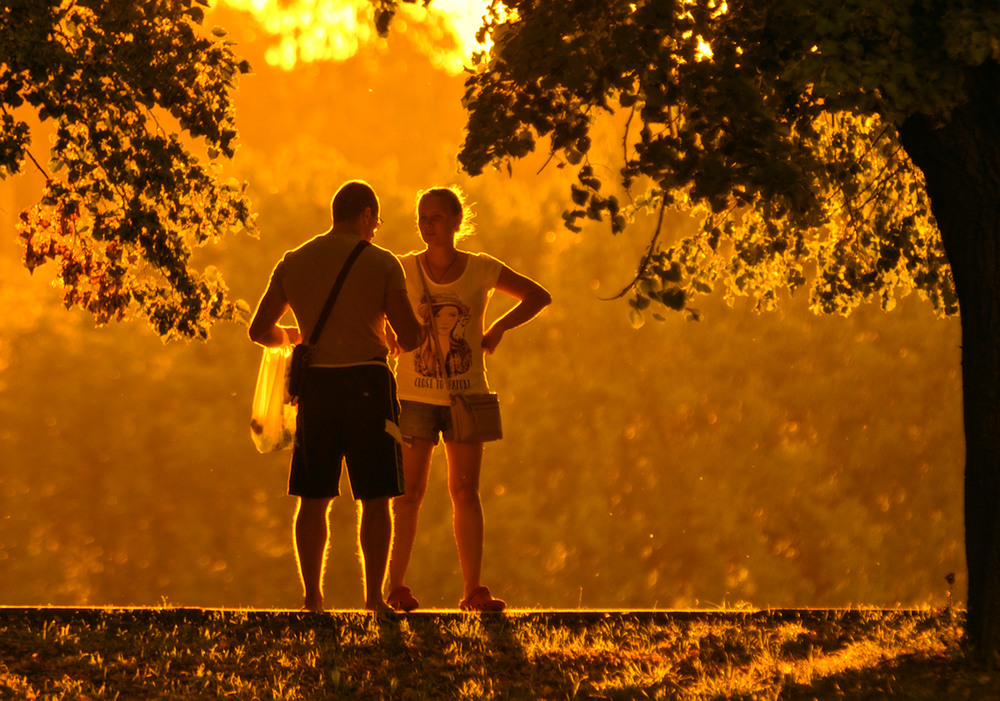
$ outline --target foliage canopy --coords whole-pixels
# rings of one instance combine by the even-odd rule
[[[468,134],[459,159],[470,173],[526,155],[541,137],[549,137],[553,157],[576,167],[579,181],[571,193],[576,207],[564,216],[572,228],[580,218],[611,218],[613,231],[621,231],[640,209],[660,210],[660,221],[631,289],[634,323],[653,302],[688,311],[691,298],[721,285],[729,294],[751,295],[760,309],[773,305],[780,290],[796,290],[812,278],[811,306],[819,311],[847,313],[863,300],[878,299],[888,310],[897,296],[915,289],[944,314],[961,311],[966,469],[966,548],[969,577],[968,641],[981,659],[1000,660],[1000,618],[997,487],[1000,482],[996,399],[1000,376],[995,300],[1000,288],[1000,219],[996,215],[1000,115],[1000,6],[990,0],[765,0],[577,0],[563,4],[535,0],[494,0],[483,31],[494,43],[467,82]],[[598,115],[627,113],[616,182],[626,191],[628,204],[601,192],[605,179],[590,156]],[[660,247],[663,212],[669,206],[691,213],[702,221],[701,230]],[[637,187],[649,187],[646,195],[632,196]]]
[[[554,159],[577,168],[579,183],[572,187],[573,207],[564,214],[567,226],[578,231],[580,219],[610,219],[613,233],[621,232],[641,210],[681,209],[702,221],[699,232],[661,245],[662,218],[632,288],[636,314],[654,302],[696,314],[688,305],[695,296],[721,286],[728,294],[751,295],[760,309],[771,308],[781,290],[795,291],[811,279],[811,305],[816,311],[846,313],[867,299],[891,309],[897,296],[916,290],[945,315],[958,312],[954,285],[920,174],[901,146],[897,128],[908,115],[919,113],[944,118],[963,95],[963,69],[1000,56],[1000,10],[996,4],[974,0],[848,0],[751,2],[747,0],[577,0],[566,4],[532,0],[494,0],[482,32],[495,42],[467,82],[468,134],[459,159],[469,173],[525,156],[546,136]],[[590,157],[600,115],[622,115],[620,160],[609,179],[607,165]],[[608,179],[615,180],[626,195],[607,194]]]
[[[222,182],[215,158],[234,155],[236,135],[231,92],[250,65],[235,56],[221,28],[208,37],[198,34],[208,0],[159,0],[137,3],[126,0],[13,0],[0,9],[0,178],[21,172],[29,159],[47,178],[40,202],[20,216],[19,231],[29,271],[52,260],[67,305],[91,311],[99,324],[132,317],[144,318],[162,338],[205,338],[215,320],[243,318],[248,312],[245,303],[228,300],[226,285],[214,267],[198,270],[190,263],[194,249],[228,232],[254,228],[245,186],[234,181]],[[48,170],[31,150],[28,109],[42,121],[55,124]],[[191,151],[192,138],[205,147],[201,158]]]

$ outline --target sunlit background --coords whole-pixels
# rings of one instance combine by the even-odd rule
[[[268,45],[263,55],[267,64],[290,71],[305,64],[328,61],[342,62],[354,57],[360,50],[387,49],[385,41],[379,41],[373,20],[371,2],[367,0],[225,0],[224,5],[247,12],[252,16],[257,29],[268,37]],[[434,68],[453,75],[461,73],[469,64],[474,51],[484,48],[474,38],[489,4],[487,0],[436,0],[430,7],[415,3],[401,3],[392,24],[393,33],[406,34],[407,39]]]
[[[262,237],[232,237],[201,256],[222,269],[234,295],[255,304],[280,254],[328,227],[330,195],[345,178],[365,178],[382,196],[384,224],[375,242],[401,253],[419,246],[412,215],[416,191],[435,184],[461,184],[474,202],[478,234],[467,246],[494,254],[551,289],[556,303],[534,323],[508,335],[489,363],[491,385],[503,398],[507,439],[488,447],[482,486],[488,527],[484,582],[515,607],[941,606],[947,603],[947,573],[958,573],[957,598],[964,596],[959,323],[935,319],[929,306],[908,297],[891,315],[866,306],[849,319],[813,317],[798,297],[765,317],[712,299],[698,305],[706,319],[696,324],[675,316],[633,330],[624,301],[604,302],[629,282],[652,227],[641,222],[619,238],[597,224],[576,235],[561,228],[570,177],[538,154],[513,168],[472,179],[458,174],[455,156],[463,138],[463,75],[485,3],[468,0],[435,0],[430,9],[403,6],[387,38],[377,38],[366,0],[230,0],[217,6],[206,22],[224,26],[255,69],[237,92],[241,151],[230,169],[251,184]],[[64,309],[41,269],[33,279],[21,265],[13,227],[18,210],[36,199],[41,181],[32,173],[0,184],[0,301],[6,313],[0,337],[0,604],[298,607],[301,599],[290,535],[294,500],[285,494],[288,453],[258,456],[249,438],[249,408],[260,352],[237,325],[219,326],[208,344],[165,345],[139,323],[94,330],[91,317]],[[408,582],[425,606],[455,606],[462,593],[441,455],[437,457]],[[354,506],[348,495],[334,506],[327,600],[334,607],[362,606]],[[617,138],[611,132],[592,154],[595,167],[615,169]],[[47,152],[44,132],[35,132],[34,155]],[[670,225],[677,232],[690,224],[678,215]]]

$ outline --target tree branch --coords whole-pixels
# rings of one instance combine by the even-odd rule
[[[648,248],[641,262],[636,275],[633,280],[616,295],[608,298],[598,298],[604,301],[610,301],[621,298],[631,290],[640,279],[644,276],[649,265],[656,247],[656,243],[658,238],[661,233],[665,209],[665,199],[661,197],[657,226]]]
[[[38,161],[29,150],[25,149],[25,153],[35,166],[41,174],[45,177],[47,181],[52,179],[51,175],[47,171]]]

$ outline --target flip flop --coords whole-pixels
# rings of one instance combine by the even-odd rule
[[[462,611],[485,612],[501,612],[505,610],[506,604],[503,600],[497,599],[492,596],[490,591],[486,586],[481,586],[476,589],[465,599],[460,602],[459,606]]]
[[[397,611],[407,612],[411,612],[419,607],[419,602],[413,595],[409,587],[405,586],[400,586],[393,590],[386,599],[387,604]]]

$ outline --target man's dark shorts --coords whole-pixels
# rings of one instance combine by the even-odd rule
[[[399,496],[404,492],[400,438],[398,429],[399,411],[394,377],[384,363],[345,367],[307,369],[302,395],[299,404],[296,437],[289,477],[289,494],[309,498],[330,498],[338,496],[342,462],[346,460],[351,489],[355,499],[370,499]]]

